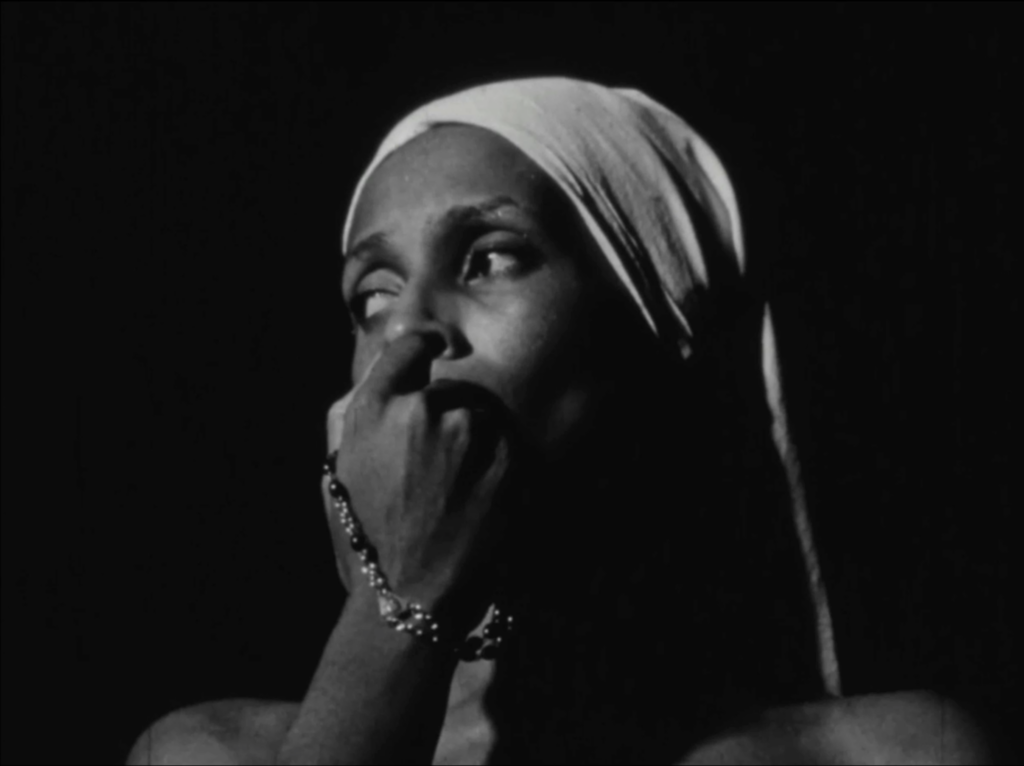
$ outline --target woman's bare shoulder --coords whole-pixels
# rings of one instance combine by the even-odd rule
[[[977,764],[994,762],[993,747],[978,722],[957,703],[929,691],[906,692],[858,696],[766,710],[753,724],[710,738],[677,763],[681,764],[864,763]],[[195,705],[164,716],[139,737],[128,758],[127,764],[272,764],[282,741],[298,713],[299,703],[243,699],[233,699]]]
[[[149,727],[136,741],[127,760],[129,766],[140,764],[272,764],[282,741],[298,713],[299,703],[246,699],[231,699],[198,704],[168,714]]]
[[[700,745],[679,764],[859,763],[972,764],[991,763],[994,757],[993,746],[977,721],[960,706],[949,699],[928,691],[909,691],[894,693],[856,696],[768,710],[754,723],[740,730],[727,732]]]

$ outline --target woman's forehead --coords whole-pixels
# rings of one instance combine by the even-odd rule
[[[396,221],[428,212],[442,212],[446,207],[504,197],[513,200],[526,211],[541,215],[557,202],[558,191],[554,184],[536,164],[508,140],[488,130],[473,126],[445,125],[433,128],[404,145],[386,158],[367,179],[353,212],[352,241],[356,241],[361,234]]]

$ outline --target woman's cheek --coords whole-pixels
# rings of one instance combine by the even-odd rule
[[[495,350],[496,368],[500,370],[504,385],[516,410],[528,420],[539,421],[551,416],[562,406],[560,400],[575,387],[573,372],[575,365],[572,339],[557,322],[561,319],[557,312],[537,311],[531,315],[524,315],[513,332],[503,333]]]

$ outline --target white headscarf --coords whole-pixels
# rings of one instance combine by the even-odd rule
[[[637,90],[611,88],[568,78],[538,78],[488,84],[442,98],[413,111],[390,131],[357,185],[344,225],[341,247],[347,252],[354,210],[369,177],[387,155],[438,124],[464,124],[487,129],[507,139],[549,175],[571,201],[588,230],[657,336],[674,341],[683,357],[689,357],[699,316],[696,298],[715,290],[708,273],[741,276],[745,270],[744,244],[737,202],[728,174],[708,144],[677,115]],[[799,540],[815,612],[820,670],[826,694],[840,696],[840,680],[829,607],[808,517],[797,455],[789,436],[770,308],[765,304],[761,337],[764,392],[773,421],[773,438],[787,476],[795,531]],[[711,223],[706,229],[697,224],[696,215]]]

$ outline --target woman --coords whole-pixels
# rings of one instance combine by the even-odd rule
[[[304,701],[292,704],[237,700],[199,706],[167,716],[139,739],[129,762],[434,763],[610,762],[974,762],[987,754],[969,718],[928,693],[842,699],[828,606],[805,509],[796,457],[787,434],[770,312],[746,287],[742,230],[733,189],[714,152],[679,118],[641,93],[556,77],[499,83],[466,91],[417,109],[390,132],[355,190],[343,233],[343,294],[355,324],[354,388],[330,413],[324,499],[347,599]]]

